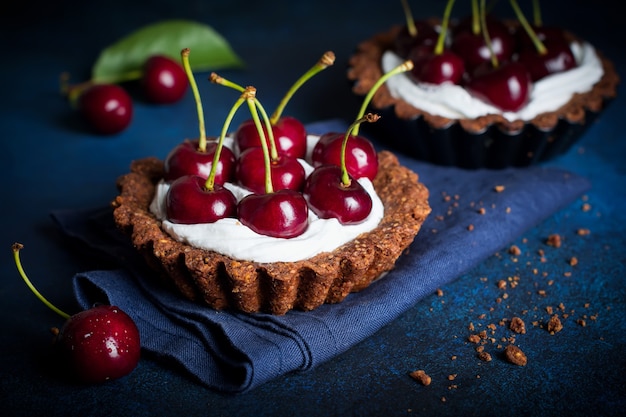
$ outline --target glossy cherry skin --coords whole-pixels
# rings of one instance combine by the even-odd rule
[[[371,197],[359,182],[350,177],[350,185],[346,186],[342,183],[341,167],[334,165],[323,165],[316,168],[307,179],[304,192],[311,209],[318,217],[326,219],[335,217],[342,224],[359,224],[368,217],[372,208],[372,201]]]
[[[133,107],[131,98],[123,88],[114,84],[97,84],[82,92],[78,98],[77,107],[80,113],[97,132],[103,134],[115,134],[124,130],[131,123],[133,112]]]
[[[563,40],[554,39],[556,40],[547,40],[543,42],[547,50],[546,54],[540,54],[534,49],[526,48],[519,52],[517,61],[523,64],[529,72],[532,81],[536,81],[547,76],[552,74],[569,70],[576,67],[577,63],[575,58],[568,43]]]
[[[182,98],[185,94],[188,86],[188,78],[181,64],[178,62],[166,56],[160,55],[155,55],[147,59],[143,67],[143,74],[140,82],[145,96],[149,101],[160,104],[167,104],[176,102]]]
[[[377,153],[372,143],[367,139],[359,135],[355,136],[351,135],[349,136],[346,148],[346,167],[348,172],[352,177],[357,178],[366,177],[373,180],[378,171],[378,160]],[[342,143],[345,136],[344,132],[335,134],[323,135],[313,149],[312,158],[313,167],[328,164],[341,166],[341,155]]]
[[[428,53],[433,50],[437,42],[438,34],[432,25],[428,22],[416,20],[414,22],[416,27],[417,33],[415,36],[411,35],[406,25],[399,31],[394,41],[393,47],[396,54],[403,58],[408,58],[412,50],[418,50],[424,53]]]
[[[265,168],[263,156],[263,149],[260,147],[246,149],[239,157],[235,173],[235,177],[243,187],[247,188],[253,192],[261,194],[265,192]],[[305,171],[302,165],[294,158],[284,155],[279,155],[278,159],[271,161],[270,165],[272,186],[274,191],[285,189],[289,189],[299,191],[303,188],[305,180]]]
[[[71,316],[64,324],[56,339],[56,346],[73,373],[80,381],[88,383],[98,383],[119,378],[129,374],[137,365],[140,358],[140,337],[138,329],[133,321],[127,314],[117,307],[108,305],[100,305]]]
[[[288,116],[283,116],[272,127],[277,153],[297,158],[304,158],[307,150],[307,133],[303,124],[295,118]],[[260,138],[255,124],[252,119],[248,119],[240,125],[234,135],[237,144],[241,153],[248,148],[261,146]],[[267,139],[267,131],[264,124],[263,129]]]
[[[195,175],[186,175],[177,179],[171,183],[170,187],[166,195],[166,207],[167,219],[173,223],[182,224],[189,224],[212,223],[220,219],[228,217],[234,217],[236,213],[237,201],[231,191],[218,184],[214,185],[213,190],[209,190],[205,188],[206,179]]]
[[[198,150],[198,140],[185,140],[170,151],[164,162],[164,167],[165,171],[164,178],[167,181],[172,181],[184,175],[197,175],[206,179],[209,175],[212,165],[217,144],[216,142],[208,142],[204,153]],[[233,179],[235,170],[236,160],[234,153],[228,147],[223,146],[220,153],[219,164],[216,171],[215,183],[221,185]]]
[[[414,79],[420,82],[435,84],[452,83],[457,84],[461,81],[465,71],[464,61],[455,53],[449,50],[445,50],[440,54],[431,54],[412,57],[414,64],[411,74]]]
[[[466,20],[455,29],[450,48],[454,52],[464,61],[466,69],[470,71],[483,63],[491,60],[491,52],[485,41],[484,37],[482,33],[474,34]],[[515,50],[516,43],[514,38],[506,26],[501,22],[495,19],[491,18],[487,20],[487,26],[493,52],[500,62],[509,61]]]
[[[532,83],[528,72],[524,65],[518,62],[510,62],[503,64],[496,68],[492,68],[481,71],[477,70],[475,76],[466,83],[465,88],[473,95],[483,100],[504,111],[518,111],[528,103]]]
[[[308,226],[308,205],[302,194],[292,190],[282,190],[271,193],[261,194],[249,194],[238,203],[237,216],[242,223],[258,234],[279,238],[294,238],[305,232]]]

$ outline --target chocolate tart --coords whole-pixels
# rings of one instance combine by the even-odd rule
[[[157,276],[174,285],[184,297],[218,310],[228,309],[246,312],[263,312],[282,315],[293,309],[308,311],[327,303],[339,303],[350,293],[362,290],[395,266],[396,260],[408,249],[431,210],[428,201],[428,190],[418,179],[417,174],[400,165],[395,155],[387,151],[378,153],[379,171],[373,183],[385,209],[384,217],[375,229],[356,238],[331,252],[324,252],[303,261],[263,263],[234,259],[219,253],[190,246],[174,239],[161,229],[161,222],[148,210],[157,184],[163,176],[163,162],[155,158],[146,158],[132,162],[130,172],[118,178],[117,185],[120,192],[113,203],[115,224],[129,236],[134,246],[144,257]]]
[[[480,168],[498,168],[533,165],[550,159],[564,153],[576,142],[602,111],[616,95],[619,77],[612,63],[597,51],[605,73],[589,92],[574,95],[568,103],[553,111],[540,114],[528,122],[519,120],[511,122],[500,115],[488,115],[472,119],[451,119],[430,114],[409,104],[404,100],[392,96],[386,85],[381,86],[373,98],[369,110],[383,116],[375,125],[364,127],[387,140],[384,144],[409,156],[441,165],[454,166],[471,169]],[[364,96],[382,75],[381,60],[384,53],[392,49],[394,40],[402,26],[395,26],[386,32],[377,34],[359,45],[349,61],[348,78],[352,83],[352,91],[358,96]],[[576,39],[574,35],[567,33],[572,40]]]

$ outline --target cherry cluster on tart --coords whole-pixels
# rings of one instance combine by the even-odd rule
[[[616,95],[619,77],[610,61],[591,45],[565,29],[545,26],[540,22],[529,23],[515,1],[510,1],[517,19],[505,19],[486,14],[475,0],[472,15],[456,20],[451,18],[453,0],[448,2],[443,18],[416,20],[407,12],[407,24],[397,25],[359,44],[350,61],[348,77],[353,83],[353,92],[359,96],[365,95],[382,74],[402,60],[409,59],[415,64],[412,71],[389,80],[374,94],[369,110],[382,115],[381,122],[370,128],[381,131],[390,146],[416,158],[443,165],[452,165],[468,168],[501,168],[509,166],[527,166],[550,159],[568,150]]]
[[[201,129],[199,140],[186,140],[172,150],[165,160],[149,157],[132,162],[130,172],[118,178],[119,194],[113,202],[115,222],[158,275],[171,284],[186,298],[219,310],[284,314],[293,309],[310,310],[327,303],[339,303],[352,292],[361,291],[393,268],[400,256],[407,251],[431,210],[428,201],[428,189],[418,180],[418,175],[400,164],[396,156],[387,151],[377,152],[369,141],[358,133],[359,123],[377,122],[378,115],[360,115],[346,132],[328,132],[319,136],[308,134],[299,120],[281,115],[283,106],[269,117],[258,117],[265,114],[252,86],[245,89],[212,73],[211,81],[239,90],[242,94],[229,115],[219,138],[206,139]],[[236,108],[247,103],[252,116],[231,134],[226,132]],[[330,65],[328,52],[305,78]],[[298,167],[287,175],[280,174],[290,159],[297,160]],[[183,51],[183,61],[195,88],[188,64],[188,51]],[[191,165],[183,162],[188,157],[195,160]],[[303,171],[301,181],[291,181]]]

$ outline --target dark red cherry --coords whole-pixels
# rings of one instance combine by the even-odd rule
[[[305,158],[307,147],[307,133],[305,127],[300,121],[293,117],[287,116],[282,116],[272,127],[277,153],[297,158]],[[234,135],[237,144],[241,152],[249,148],[261,146],[259,134],[253,120],[249,118],[240,125]],[[264,124],[263,129],[267,139],[267,130]]]
[[[147,99],[152,102],[162,104],[174,103],[183,97],[188,87],[188,78],[181,64],[177,61],[162,55],[155,55],[147,59],[143,67],[143,74],[140,82],[144,93]]]
[[[300,235],[305,232],[308,226],[308,207],[306,201],[301,193],[291,190],[282,190],[274,192],[261,194],[249,194],[238,203],[237,216],[241,222],[255,232],[259,234],[280,238],[292,238]]]
[[[567,42],[565,32],[563,29],[551,26],[544,26],[530,25],[534,33],[541,42],[552,41],[560,41]],[[519,50],[530,48],[534,50],[535,46],[527,32],[522,26],[516,30],[515,34]]]
[[[256,193],[263,193],[266,191],[265,184],[265,167],[263,153],[263,149],[260,147],[246,149],[239,157],[235,173],[235,177],[242,186]],[[296,158],[291,157],[284,155],[279,155],[278,159],[270,161],[271,178],[273,190],[276,191],[283,189],[288,189],[300,191],[304,185],[305,179],[305,171],[303,167]]]
[[[492,56],[491,51],[485,42],[484,35],[480,32],[475,34],[472,30],[469,22],[466,20],[455,28],[450,48],[454,52],[464,61],[466,70],[471,71],[482,63],[491,61]],[[515,50],[515,41],[509,29],[501,21],[491,18],[487,19],[487,28],[491,43],[492,50],[498,61],[503,62],[509,60]]]
[[[216,183],[211,191],[205,187],[206,179],[195,175],[187,175],[179,178],[172,182],[166,196],[166,207],[167,219],[173,223],[186,224],[212,223],[220,219],[228,217],[235,217],[237,202],[231,191]]]
[[[421,52],[414,52],[420,54],[420,56],[410,56],[414,63],[411,74],[414,79],[420,82],[435,84],[451,83],[458,84],[461,80],[465,71],[464,62],[457,54],[449,50],[445,50],[439,54],[432,53],[430,54],[421,54]]]
[[[546,48],[546,54],[541,54],[535,49],[526,48],[519,53],[517,61],[523,64],[527,69],[530,75],[532,81],[536,81],[546,76],[556,73],[562,72],[576,67],[577,63],[569,45],[566,41],[555,39],[557,40],[547,40],[542,43]]]
[[[105,381],[119,378],[128,374],[137,366],[140,356],[140,337],[138,329],[133,321],[127,314],[117,307],[108,305],[100,305],[71,316],[63,325],[56,339],[56,344],[62,357],[66,360],[72,372],[80,381],[88,383],[100,383]]]
[[[349,185],[343,185],[341,167],[334,165],[323,165],[316,168],[308,177],[305,186],[304,193],[307,198],[311,210],[316,213],[318,217],[326,219],[335,217],[342,224],[359,224],[368,217],[372,208],[372,198],[359,182],[350,177]]]
[[[417,33],[413,36],[406,25],[402,27],[394,40],[394,51],[401,57],[407,59],[413,50],[417,50],[427,54],[432,51],[437,43],[438,33],[430,23],[417,20],[414,22]]]
[[[356,136],[350,135],[346,148],[346,168],[348,172],[352,177],[357,178],[366,177],[373,180],[378,171],[378,162],[377,153],[372,143],[367,139],[359,135]],[[343,132],[337,134],[324,136],[315,146],[313,150],[313,166],[316,167],[322,165],[329,164],[341,166],[341,153],[342,145],[345,135]]]
[[[474,77],[469,80],[465,86],[468,91],[473,95],[486,102],[504,111],[517,111],[526,105],[529,99],[531,84],[530,76],[525,66],[518,62],[509,62],[502,64],[496,68],[492,68],[483,70],[477,70]]]
[[[208,142],[204,153],[198,149],[199,140],[185,140],[170,151],[165,160],[164,165],[165,173],[163,178],[167,181],[172,181],[184,175],[197,175],[206,179],[209,175],[217,146],[216,142]],[[223,146],[220,153],[219,164],[216,171],[215,184],[223,184],[231,180],[234,176],[236,160],[234,153],[228,147]]]
[[[131,99],[127,92],[120,86],[113,84],[97,84],[88,88],[80,94],[77,104],[77,108],[82,115],[88,122],[98,133],[107,134],[113,134],[118,133],[125,129],[131,122],[133,112],[133,108]]]

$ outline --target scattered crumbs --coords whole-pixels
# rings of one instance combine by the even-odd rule
[[[550,318],[547,325],[547,329],[550,334],[554,334],[562,330],[563,326],[558,316],[558,315],[555,314]]]
[[[510,207],[506,207],[505,211],[507,214],[511,213],[511,209]]]
[[[505,358],[511,363],[520,366],[525,366],[527,363],[527,358],[524,352],[518,347],[514,345],[510,344],[504,349]]]
[[[539,290],[538,289],[537,294],[541,296],[546,296],[547,294],[545,290]]]
[[[478,354],[478,358],[483,361],[485,362],[489,362],[492,360],[492,356],[487,352],[483,351]]]
[[[471,321],[470,324],[468,326],[468,330],[470,331],[474,331],[475,329],[474,325]]]
[[[448,380],[452,381],[456,379],[457,375],[458,374],[451,374],[449,375],[448,376]]]
[[[457,359],[457,357],[458,356],[455,355],[451,356],[451,360],[453,360],[453,361]]]
[[[552,247],[559,248],[561,245],[561,238],[559,234],[553,234],[549,235],[546,242],[549,246],[554,246]]]
[[[591,210],[591,205],[588,203],[584,203],[581,208],[583,212],[586,212]]]
[[[480,337],[478,334],[473,334],[469,336],[468,337],[468,341],[475,344],[479,343],[481,338]]]
[[[410,377],[422,384],[422,385],[427,386],[431,384],[432,378],[423,370],[416,370],[409,373]]]
[[[580,236],[586,236],[590,234],[590,229],[583,228],[579,228],[576,233]]]
[[[499,193],[504,191],[505,190],[505,186],[503,185],[496,185],[494,188],[495,191]]]
[[[474,226],[475,225],[471,224],[467,226],[467,230],[469,231],[473,231],[474,230]]]
[[[577,324],[578,324],[583,327],[587,326],[586,325],[586,320],[582,318],[577,320]]]
[[[553,307],[551,306],[547,306],[545,309],[548,314],[552,315],[553,313]]]
[[[524,334],[526,333],[526,329],[524,321],[521,318],[517,317],[513,317],[509,325],[510,330],[516,333],[520,334]]]
[[[571,274],[573,274],[569,271],[567,271],[562,274],[566,277],[571,277]]]
[[[509,253],[515,256],[519,256],[522,253],[520,248],[516,245],[511,245],[509,249]]]
[[[436,291],[436,295],[440,297],[444,295],[444,294],[443,290],[442,290],[438,288]]]
[[[478,209],[478,214],[482,215],[486,214],[486,209],[484,207],[480,207],[482,208]]]
[[[441,402],[446,402],[447,400],[445,396],[443,397],[441,397]]]

